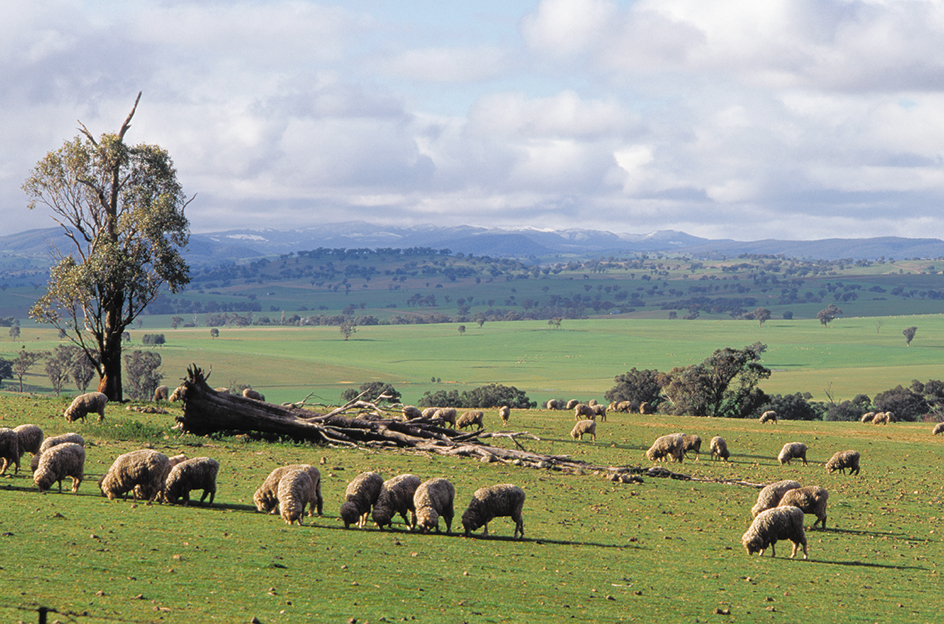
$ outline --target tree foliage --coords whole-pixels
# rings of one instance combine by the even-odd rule
[[[702,363],[674,369],[669,374],[669,380],[662,390],[672,406],[672,413],[681,415],[744,418],[750,415],[768,399],[757,386],[761,380],[769,378],[771,371],[759,363],[761,355],[766,348],[764,344],[756,343],[741,349],[726,348],[717,350]]]
[[[823,415],[822,404],[811,402],[812,395],[808,393],[797,393],[792,394],[769,396],[767,403],[760,407],[757,411],[762,413],[767,410],[774,410],[780,420],[820,420]]]
[[[14,379],[13,374],[12,361],[8,360],[4,358],[0,357],[0,386],[2,386],[2,381],[5,379]]]
[[[759,326],[763,326],[764,322],[765,322],[771,318],[771,312],[769,309],[762,307],[758,307],[753,311],[752,315],[754,319],[758,321]]]
[[[460,393],[454,390],[449,391],[425,392],[418,402],[419,407],[489,408],[506,405],[511,408],[528,409],[536,407],[537,403],[529,400],[526,393],[513,386],[507,386],[500,384],[488,384]]]
[[[917,330],[917,326],[912,326],[903,330],[903,334],[906,339],[906,346],[910,346],[910,344],[914,338]]]
[[[103,134],[98,140],[82,125],[80,135],[38,161],[23,186],[31,209],[41,205],[47,206],[71,243],[69,252],[56,250],[57,261],[51,270],[46,292],[29,311],[32,318],[69,331],[69,338],[89,355],[95,354],[100,378],[98,389],[112,400],[122,400],[121,365],[121,335],[166,286],[174,293],[189,282],[189,270],[180,253],[189,240],[189,224],[183,212],[188,203],[168,152],[155,145],[126,145],[124,139],[141,94],[117,134]]]
[[[132,398],[140,400],[148,400],[153,396],[156,389],[161,383],[164,375],[158,370],[162,362],[160,354],[154,352],[136,350],[124,356],[128,384],[128,393]]]
[[[375,403],[379,402],[399,403],[401,400],[401,393],[388,383],[377,381],[363,383],[358,389],[349,388],[341,393],[341,401],[346,402],[352,400],[360,394],[366,392],[361,398],[361,400]],[[381,395],[386,398],[380,399]]]
[[[843,311],[834,304],[830,303],[826,308],[817,313],[817,317],[825,328],[826,326],[838,316],[843,314]]]
[[[12,367],[13,373],[19,381],[19,392],[23,393],[23,381],[24,377],[32,366],[47,355],[45,352],[31,352],[21,349],[16,357],[12,362]]]
[[[657,370],[638,370],[634,367],[629,371],[614,378],[616,385],[605,392],[606,400],[616,402],[629,401],[633,411],[637,411],[643,402],[648,402],[651,406],[655,407],[661,399],[660,395],[664,384],[668,381],[667,376]]]
[[[71,375],[70,370],[72,365],[73,351],[77,349],[71,345],[58,345],[52,353],[47,359],[45,365],[45,371],[50,381],[51,385],[57,396],[61,393],[62,388],[69,379]]]

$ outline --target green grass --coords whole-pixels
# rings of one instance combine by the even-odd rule
[[[7,590],[0,600],[0,620],[36,621],[26,609],[44,604],[65,613],[129,621],[271,622],[316,621],[518,622],[523,621],[756,621],[938,622],[938,563],[944,556],[940,533],[944,487],[939,481],[941,440],[931,437],[928,424],[900,423],[885,427],[849,423],[791,422],[762,426],[754,421],[615,414],[599,426],[598,443],[576,443],[566,436],[573,422],[569,413],[515,410],[510,428],[536,434],[542,441],[524,443],[531,450],[569,455],[601,465],[646,465],[641,454],[656,436],[680,430],[701,435],[704,449],[714,434],[726,437],[733,462],[691,461],[668,467],[700,479],[739,479],[758,484],[789,477],[830,490],[827,531],[808,531],[810,560],[789,560],[789,543],[779,543],[777,559],[748,557],[738,541],[748,524],[757,489],[711,482],[645,478],[642,484],[616,485],[596,474],[574,475],[397,451],[335,449],[288,443],[273,444],[236,437],[217,440],[172,434],[172,415],[147,415],[109,406],[105,424],[73,424],[89,441],[86,479],[78,493],[39,495],[26,475],[0,477],[0,565]],[[409,534],[397,520],[394,531],[345,530],[337,515],[347,481],[368,468],[389,476],[409,471],[423,478],[444,476],[456,484],[458,517],[477,486],[511,481],[526,489],[525,540],[513,541],[511,520],[500,518],[491,523],[491,538]],[[207,455],[220,460],[219,489],[214,507],[177,507],[106,500],[94,483],[118,454],[147,445],[169,454]],[[316,463],[322,469],[325,515],[294,527],[254,511],[251,494],[273,466],[298,461]],[[1,398],[0,426],[37,422],[51,435],[71,427],[56,415],[63,402],[50,399]],[[822,465],[833,452],[850,447],[863,453],[860,476],[828,475]],[[779,466],[775,458],[784,441],[807,442],[810,465]],[[731,616],[715,616],[715,609],[730,609]],[[498,421],[488,413],[488,429]]]

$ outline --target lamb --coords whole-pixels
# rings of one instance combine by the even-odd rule
[[[646,457],[651,461],[663,460],[667,456],[671,457],[673,461],[682,462],[684,458],[684,446],[681,434],[669,434],[658,438],[646,452]]]
[[[932,431],[932,434],[935,435],[941,434],[944,430],[944,422],[940,422],[935,425]]]
[[[363,472],[348,484],[345,493],[345,502],[340,509],[340,516],[344,523],[346,528],[355,523],[361,528],[366,525],[367,517],[378,498],[384,482],[383,478],[376,472]]]
[[[12,429],[17,434],[19,447],[19,452],[21,457],[25,452],[29,452],[34,456],[38,454],[44,438],[43,432],[37,425],[31,424],[23,424]]]
[[[201,503],[209,496],[208,505],[212,505],[217,488],[216,479],[220,464],[214,459],[207,457],[199,457],[183,461],[172,468],[166,478],[164,492],[164,499],[171,504],[176,504],[179,499],[183,498],[184,504],[188,505],[190,501],[189,493],[193,490],[202,489]]]
[[[488,523],[496,517],[510,516],[515,523],[514,539],[524,538],[524,529],[522,513],[526,493],[519,487],[512,484],[500,484],[481,488],[475,491],[468,507],[462,515],[461,521],[465,531],[465,536],[469,537],[471,532],[484,525],[483,535],[488,536]]]
[[[77,443],[63,443],[49,449],[41,454],[38,466],[33,476],[34,481],[42,494],[49,489],[53,483],[58,482],[60,494],[62,491],[62,480],[69,476],[72,480],[71,492],[76,493],[84,476],[85,448]]]
[[[320,471],[314,466],[307,464],[294,464],[273,469],[254,494],[253,499],[258,511],[275,514],[279,506],[278,489],[280,481],[285,474],[293,470],[306,470],[309,475],[312,489],[308,496],[309,508],[308,515],[312,516],[316,510],[319,516],[323,511],[323,498],[321,492],[321,478]]]
[[[265,401],[265,396],[261,393],[250,388],[245,388],[242,392],[243,397],[254,400],[261,401]]]
[[[108,397],[104,394],[100,392],[91,392],[77,396],[65,411],[64,416],[67,422],[74,422],[80,419],[85,423],[87,420],[87,414],[97,412],[99,415],[98,421],[101,422],[105,420],[105,407],[108,402]]]
[[[831,473],[837,470],[844,474],[846,468],[850,468],[850,475],[859,473],[859,466],[860,452],[853,450],[838,451],[828,460],[825,466],[827,471]]]
[[[778,418],[776,412],[772,410],[768,410],[763,412],[759,420],[760,423],[763,424],[770,422],[777,424]]]
[[[423,414],[417,407],[411,405],[407,405],[402,407],[402,413],[405,419],[410,420],[416,418],[421,418]]]
[[[155,389],[153,397],[153,402],[167,401],[169,397],[169,387],[165,385],[160,385]]]
[[[592,408],[596,416],[600,418],[601,422],[605,422],[606,420],[607,409],[606,406],[600,405],[593,405]]]
[[[164,480],[171,468],[170,459],[164,454],[147,448],[119,455],[107,472],[98,482],[102,494],[112,500],[131,491],[136,503],[139,497],[151,502],[161,496],[164,489]]]
[[[65,443],[76,443],[84,447],[85,442],[82,436],[73,432],[72,432],[49,437],[43,440],[38,453],[33,456],[30,463],[31,471],[35,472],[38,467],[40,458],[43,453],[53,447]]]
[[[381,531],[385,526],[392,525],[393,516],[399,513],[408,527],[412,530],[416,523],[416,514],[413,499],[416,491],[422,482],[419,478],[411,474],[402,474],[387,480],[383,483],[377,500],[373,508],[372,519]]]
[[[730,456],[730,453],[727,447],[726,441],[720,436],[714,436],[710,442],[711,459],[715,459],[716,457],[724,461],[728,460]]]
[[[775,545],[777,541],[783,539],[791,541],[793,545],[791,557],[795,556],[801,544],[803,548],[804,559],[808,558],[806,537],[803,524],[805,515],[801,509],[791,506],[769,509],[760,513],[753,521],[749,528],[742,537],[742,544],[750,556],[756,552],[763,556],[764,551],[770,547],[772,557],[775,557]]]
[[[691,435],[681,434],[683,443],[683,452],[685,455],[689,451],[694,451],[697,460],[700,454],[701,439],[698,435],[692,434]]]
[[[580,401],[576,399],[572,399],[568,401],[567,402],[565,408],[565,409],[570,410],[574,409],[580,402]]]
[[[294,469],[286,472],[281,478],[278,484],[277,493],[281,517],[286,523],[291,525],[296,521],[302,526],[305,506],[309,503],[312,492],[314,488],[311,477],[308,471],[304,469]]]
[[[862,415],[862,416],[860,420],[861,423],[870,423],[874,420],[875,412],[867,412]]]
[[[454,515],[454,506],[455,490],[453,485],[448,480],[441,478],[434,478],[421,483],[415,492],[413,498],[417,528],[426,533],[434,529],[439,533],[439,516],[444,517],[447,535],[451,533],[451,526]]]
[[[777,507],[783,507],[792,506],[800,509],[806,514],[816,515],[817,519],[810,528],[815,529],[817,523],[821,523],[821,528],[825,529],[827,515],[826,510],[828,496],[828,492],[824,488],[817,486],[809,486],[792,489],[786,492]]]
[[[469,410],[464,413],[457,419],[456,424],[457,428],[460,429],[474,425],[478,425],[478,429],[480,430],[484,428],[483,420],[484,416],[483,412],[478,410]]]
[[[586,404],[579,404],[574,407],[575,420],[577,421],[585,419],[589,419],[593,420],[597,417],[594,408]]]
[[[751,508],[752,517],[757,517],[757,515],[766,510],[771,509],[777,506],[785,493],[787,491],[801,487],[797,481],[791,480],[783,480],[768,485],[759,492],[756,504]]]
[[[0,430],[0,464],[2,464],[2,469],[0,469],[0,474],[4,474],[10,465],[15,465],[15,473],[18,473],[21,453],[19,443],[19,436],[14,430],[3,426]]]
[[[807,465],[806,455],[807,447],[804,443],[792,442],[784,444],[784,445],[778,456],[778,459],[781,465],[790,464],[791,460],[796,458],[801,459],[804,465]]]
[[[545,407],[548,410],[556,410],[560,409],[560,402],[556,399],[551,399],[546,402]]]
[[[596,441],[596,421],[587,419],[589,420],[582,420],[577,422],[569,435],[574,439],[578,439],[582,440],[582,436],[585,434],[591,435],[591,440]]]
[[[507,425],[509,421],[510,415],[510,408],[507,406],[501,406],[499,409],[498,414],[501,420],[503,425]]]

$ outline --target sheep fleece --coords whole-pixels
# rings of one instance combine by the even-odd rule
[[[165,477],[170,469],[170,460],[165,454],[149,449],[142,449],[119,455],[99,482],[99,486],[103,494],[111,500],[132,490],[133,496],[136,501],[139,491],[142,498],[151,501],[158,497],[162,492]]]
[[[75,443],[64,443],[51,448],[42,454],[36,471],[33,476],[34,481],[42,493],[50,488],[53,483],[58,482],[61,493],[62,480],[67,477],[72,477],[72,492],[77,492],[84,475],[85,451],[84,447]]]
[[[510,516],[516,524],[514,534],[515,538],[524,537],[524,530],[522,512],[525,499],[525,492],[519,487],[512,484],[501,484],[482,488],[475,491],[468,507],[463,514],[461,519],[465,532],[465,536],[469,536],[471,531],[484,525],[484,535],[488,535],[488,523],[495,517]]]
[[[413,501],[414,495],[421,482],[418,476],[410,474],[403,474],[392,478],[384,482],[377,500],[374,506],[372,518],[379,528],[392,524],[392,517],[398,513],[402,516],[407,525],[412,528],[415,524],[415,509]],[[408,517],[408,513],[413,515],[412,519]]]
[[[805,560],[807,556],[807,542],[803,525],[804,513],[800,508],[789,506],[769,509],[760,513],[753,521],[749,528],[742,537],[742,544],[750,555],[756,552],[762,556],[768,546],[771,550],[771,556],[775,557],[775,545],[778,540],[788,540],[792,542],[793,546],[791,557],[795,557],[798,548],[802,546]]]
[[[451,526],[454,515],[454,506],[455,490],[453,485],[448,480],[441,478],[434,478],[421,483],[414,494],[414,503],[417,525],[424,533],[434,529],[439,533],[439,516],[445,520],[447,534],[451,532]]]

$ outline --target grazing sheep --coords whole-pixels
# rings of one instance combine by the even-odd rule
[[[468,537],[472,531],[484,526],[483,535],[488,536],[488,523],[496,517],[510,516],[516,524],[513,538],[524,538],[524,530],[522,512],[525,499],[525,492],[519,487],[512,484],[500,484],[481,488],[475,491],[468,507],[462,515],[461,521],[465,531],[465,536]]]
[[[273,469],[254,494],[253,500],[259,512],[276,513],[280,503],[278,496],[279,483],[283,475],[293,470],[304,470],[308,472],[311,483],[311,491],[307,499],[309,503],[308,515],[313,516],[316,510],[318,515],[323,514],[323,499],[321,491],[321,480],[320,471],[314,466],[307,464],[294,464]]]
[[[170,391],[168,386],[164,385],[160,385],[155,389],[153,397],[153,402],[168,401]]]
[[[689,435],[681,434],[683,443],[683,453],[687,455],[687,451],[694,451],[697,460],[698,460],[700,453],[701,438],[697,435],[693,434]]]
[[[49,489],[53,483],[58,482],[60,494],[62,491],[62,480],[69,476],[72,480],[71,492],[76,493],[84,476],[85,448],[77,443],[63,443],[49,449],[41,454],[38,466],[33,476],[34,481],[42,493]]]
[[[651,407],[650,403],[646,402],[641,402],[639,408],[639,413],[642,415],[651,414]]]
[[[2,463],[2,469],[0,469],[0,474],[4,474],[10,465],[15,465],[15,473],[18,473],[21,454],[19,444],[19,437],[14,430],[3,426],[0,430],[0,463]]]
[[[552,399],[546,402],[545,407],[548,410],[556,410],[560,409],[560,402],[556,399]]]
[[[806,454],[808,449],[805,444],[797,442],[793,442],[789,443],[785,443],[777,458],[779,459],[780,465],[789,464],[792,459],[801,459],[804,465],[807,465]]]
[[[439,517],[443,517],[445,521],[447,534],[451,533],[451,526],[454,515],[454,506],[455,490],[453,485],[448,480],[441,478],[434,478],[421,483],[414,493],[415,524],[422,532],[427,533],[434,529],[439,533]]]
[[[797,481],[791,480],[783,480],[768,485],[759,492],[756,504],[751,508],[752,518],[764,511],[776,507],[786,491],[801,487]]]
[[[76,443],[84,447],[85,442],[82,436],[73,432],[62,434],[56,436],[52,436],[44,439],[41,445],[38,453],[33,456],[30,463],[31,471],[35,472],[38,467],[40,456],[46,451],[55,446],[65,443]]]
[[[711,459],[719,458],[724,461],[728,461],[730,454],[726,442],[721,436],[714,436],[710,442]]]
[[[143,500],[152,501],[161,496],[164,488],[164,480],[171,468],[169,457],[155,450],[143,449],[123,454],[117,457],[107,472],[98,482],[102,494],[112,500],[131,491],[135,502],[137,502],[139,495]]]
[[[283,520],[290,525],[297,521],[299,525],[303,524],[304,509],[309,502],[313,487],[312,480],[307,470],[303,469],[294,469],[286,472],[279,481],[277,491],[277,497],[279,502],[280,514]]]
[[[944,430],[944,422],[940,422],[935,425],[932,431],[932,434],[935,435],[941,434]]]
[[[172,392],[169,398],[169,401],[174,402],[183,400],[184,396],[185,388],[184,386],[179,386]]]
[[[507,406],[501,406],[499,409],[498,414],[501,420],[503,425],[507,425],[509,421],[510,415],[510,408]]]
[[[755,517],[751,525],[742,537],[742,544],[750,555],[758,552],[762,557],[765,550],[770,547],[772,557],[775,557],[775,545],[777,541],[783,539],[791,541],[793,545],[791,557],[795,556],[801,544],[803,548],[804,559],[808,559],[807,550],[807,542],[803,525],[804,519],[804,512],[796,507],[788,506],[769,509],[762,512]]]
[[[594,399],[590,399],[587,404],[591,406],[592,407],[596,406],[598,404],[596,400]]]
[[[416,418],[421,418],[423,414],[421,410],[414,406],[410,405],[407,405],[402,407],[402,413],[405,419],[410,420]]]
[[[570,433],[571,438],[582,440],[582,436],[585,434],[591,435],[591,440],[596,441],[596,422],[593,420],[584,420],[578,421]]]
[[[760,424],[764,424],[770,422],[777,424],[778,422],[778,418],[776,412],[772,410],[767,411],[763,412],[759,419]]]
[[[430,418],[430,419],[434,417],[439,408],[435,407],[428,407],[423,409],[421,413],[423,418]]]
[[[42,430],[37,425],[31,424],[23,424],[12,429],[17,434],[19,447],[19,452],[21,457],[26,451],[34,455],[38,454],[44,438]]]
[[[483,420],[484,416],[483,412],[478,410],[469,410],[462,414],[456,421],[456,427],[460,429],[474,425],[478,425],[478,429],[480,430],[484,428]]]
[[[877,425],[886,425],[895,422],[894,414],[891,412],[876,412],[872,420],[872,424]]]
[[[821,523],[821,528],[825,529],[827,515],[826,510],[828,496],[828,492],[824,488],[817,486],[809,486],[792,489],[786,492],[779,502],[778,507],[792,506],[800,509],[806,514],[816,515],[817,519],[810,528],[815,529],[817,523]]]
[[[846,468],[850,468],[850,475],[859,473],[859,466],[860,452],[853,450],[838,451],[828,460],[825,466],[827,471],[831,473],[837,470],[844,474]]]
[[[399,513],[408,527],[412,530],[416,523],[415,507],[413,501],[414,495],[421,482],[420,478],[410,474],[402,474],[387,480],[383,483],[377,500],[373,508],[372,519],[381,530],[386,526],[392,525],[393,516]]]
[[[567,401],[565,409],[570,410],[574,409],[580,402],[580,401],[576,399],[572,399],[568,401]]]
[[[596,405],[592,407],[596,417],[597,415],[600,419],[602,423],[606,421],[607,410],[606,406],[600,405]]]
[[[249,399],[260,401],[265,401],[265,396],[261,393],[250,388],[245,388],[242,392],[242,396]]]
[[[646,457],[651,461],[664,461],[665,456],[671,457],[673,461],[680,462],[684,461],[684,446],[681,434],[669,434],[658,438],[646,452]]]
[[[616,404],[615,409],[616,411],[624,413],[629,413],[632,409],[632,405],[630,401],[621,401]]]
[[[363,528],[366,524],[368,515],[378,498],[384,482],[383,478],[376,472],[363,472],[348,484],[345,493],[345,502],[340,509],[340,516],[344,523],[346,530],[352,524],[356,523],[359,528]]]
[[[874,420],[875,412],[867,412],[862,415],[862,416],[860,420],[861,423],[870,423]]]
[[[179,498],[183,498],[184,505],[188,505],[190,500],[189,491],[202,489],[201,503],[209,496],[208,505],[212,505],[217,487],[216,479],[220,464],[215,460],[208,457],[199,457],[183,461],[172,468],[166,479],[164,493],[164,499],[171,504],[176,504]]]
[[[444,424],[448,423],[455,427],[456,423],[457,412],[455,408],[439,408],[436,412],[434,416],[435,419],[441,419]]]
[[[80,419],[85,423],[87,420],[87,414],[97,412],[99,415],[98,421],[101,422],[105,420],[105,407],[108,402],[108,397],[104,394],[100,392],[91,392],[77,396],[65,411],[64,416],[67,422],[74,422]]]
[[[596,412],[593,407],[586,404],[579,404],[574,407],[575,420],[577,421],[587,419],[595,420],[596,416]]]

